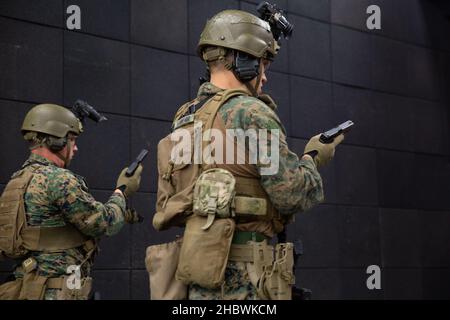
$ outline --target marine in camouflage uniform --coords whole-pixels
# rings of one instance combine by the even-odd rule
[[[255,166],[264,189],[269,196],[272,203],[282,215],[288,218],[297,212],[306,210],[323,201],[324,197],[321,177],[312,158],[308,157],[301,159],[287,147],[285,130],[278,117],[274,106],[270,107],[261,100],[251,96],[242,95],[229,100],[220,108],[218,114],[226,129],[241,129],[245,130],[252,129],[266,129],[271,130],[276,129],[280,130],[279,147],[279,169],[274,175],[263,175],[259,174],[264,167],[259,162]],[[250,281],[244,262],[228,262],[225,277],[224,287],[216,290],[206,289],[196,285],[190,285],[189,299],[193,300],[198,299],[246,299],[251,300],[258,299],[256,289]],[[273,226],[273,222],[266,222],[258,221],[257,223],[253,222],[237,224],[237,230],[246,231],[257,231],[271,238],[276,234],[277,226]],[[210,96],[223,90],[208,82],[199,87],[198,98]],[[227,166],[227,169],[233,172],[233,166]],[[271,149],[269,138],[267,148]]]
[[[26,191],[24,201],[27,220],[30,226],[53,227],[61,227],[69,223],[73,225],[84,234],[90,238],[96,239],[105,235],[111,236],[119,232],[123,226],[126,207],[125,197],[119,193],[113,193],[109,200],[104,204],[95,200],[89,192],[86,184],[83,178],[66,169],[57,167],[54,163],[38,155],[32,153],[21,169],[33,170],[33,177]],[[33,252],[29,253],[37,262],[37,273],[50,278],[56,278],[67,274],[68,266],[73,265],[81,266],[81,277],[89,276],[92,263],[91,259],[86,259],[87,252],[81,246],[56,253]],[[47,289],[44,299],[56,299],[56,289]],[[15,272],[15,276],[19,278],[23,276],[22,267],[18,267]]]
[[[259,179],[261,185],[280,217],[269,221],[236,221],[236,233],[243,232],[262,235],[268,240],[284,229],[284,225],[291,222],[295,213],[305,211],[324,200],[322,179],[316,167],[327,163],[333,157],[335,146],[343,140],[342,136],[330,145],[326,146],[318,141],[319,134],[310,140],[301,159],[289,149],[286,140],[286,132],[276,112],[276,106],[272,99],[261,92],[262,82],[267,81],[265,74],[266,69],[279,50],[278,38],[282,32],[273,30],[276,25],[273,20],[268,23],[246,12],[234,10],[225,10],[216,15],[208,21],[200,37],[197,53],[207,63],[211,76],[211,82],[206,82],[200,87],[197,100],[205,100],[225,89],[246,88],[248,93],[234,97],[222,105],[214,122],[213,128],[230,129],[256,129],[279,130],[279,169],[275,174],[267,175],[262,174],[263,166],[259,162],[255,165],[224,165],[218,164],[217,167],[227,169],[236,177],[242,176]],[[225,274],[225,281],[220,289],[207,289],[195,284],[189,285],[188,298],[193,300],[198,299],[232,299],[249,300],[260,299],[254,281],[252,282],[245,262],[228,260]],[[271,150],[269,138],[266,150]]]
[[[126,198],[132,195],[139,188],[142,166],[130,177],[125,176],[126,167],[120,174],[116,189],[106,203],[97,202],[89,192],[85,179],[73,173],[67,167],[78,148],[74,139],[82,132],[82,124],[70,110],[57,105],[45,104],[36,106],[30,110],[25,118],[22,128],[25,139],[31,142],[31,154],[20,170],[12,174],[11,181],[18,179],[25,173],[31,173],[31,177],[23,194],[23,201],[27,229],[38,227],[42,230],[52,230],[52,228],[63,228],[53,230],[63,230],[68,227],[80,236],[82,245],[56,250],[44,247],[40,251],[27,248],[25,256],[19,254],[18,265],[14,271],[15,283],[24,282],[26,277],[45,277],[47,282],[68,275],[70,265],[79,267],[81,281],[89,279],[93,258],[97,250],[97,243],[100,237],[116,235],[126,222],[133,223],[139,220],[136,212],[127,208]],[[42,298],[48,300],[69,298],[61,294],[67,287],[56,288],[48,286],[41,298],[33,295],[32,299]],[[69,299],[87,298],[88,291],[78,296],[75,290]],[[19,297],[29,298],[23,283]],[[10,292],[0,290],[0,297],[11,298]],[[70,234],[62,233],[57,235],[62,241]],[[64,280],[60,282],[62,286],[67,286]],[[12,296],[17,298],[18,292]]]
[[[262,93],[262,86],[267,80],[265,72],[279,50],[278,38],[284,32],[274,20],[285,19],[281,14],[272,15],[268,22],[246,12],[237,10],[224,10],[208,20],[197,47],[197,53],[207,65],[211,79],[201,86],[196,98],[180,107],[174,118],[172,129],[176,135],[190,134],[196,144],[196,124],[204,131],[202,147],[209,141],[209,129],[219,130],[222,139],[214,137],[215,148],[222,146],[226,160],[216,159],[222,152],[215,152],[206,162],[203,152],[203,163],[195,162],[195,151],[188,154],[192,162],[178,162],[174,141],[170,135],[161,140],[158,146],[158,193],[153,225],[158,231],[173,226],[186,226],[174,279],[189,286],[187,297],[192,300],[199,299],[291,299],[291,292],[294,281],[292,244],[282,242],[273,247],[267,244],[274,236],[283,232],[286,224],[292,222],[295,213],[307,210],[324,200],[322,180],[317,168],[327,163],[334,155],[335,146],[343,140],[341,136],[328,145],[319,142],[319,134],[309,140],[301,158],[289,150],[286,140],[286,132],[276,112],[275,102],[268,96]],[[243,146],[227,133],[246,134],[250,132],[267,133],[267,141],[250,142]],[[269,174],[267,170],[271,166],[261,158],[265,153],[267,158],[278,157],[278,170]],[[259,162],[253,163],[255,148],[259,151]],[[173,258],[174,252],[167,250],[168,261]],[[234,162],[229,164],[230,152],[234,152]],[[167,274],[161,273],[161,282],[165,282]],[[155,271],[153,281],[157,284],[159,279]]]

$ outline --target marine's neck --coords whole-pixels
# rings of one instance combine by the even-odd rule
[[[64,161],[61,159],[55,154],[45,147],[41,147],[31,150],[31,153],[36,154],[47,159],[52,162],[57,166],[61,168],[65,167],[64,166]]]
[[[217,71],[212,73],[210,82],[217,87],[223,89],[234,89],[245,88],[245,85],[236,78],[232,71],[228,70],[219,70]]]

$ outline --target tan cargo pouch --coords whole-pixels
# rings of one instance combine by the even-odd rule
[[[0,300],[15,300],[19,299],[20,291],[21,293],[22,283],[22,279],[15,279],[17,280],[7,282],[1,285],[0,286]]]
[[[178,239],[172,242],[160,244],[147,247],[145,262],[147,270],[149,274],[150,290],[150,300],[181,300],[187,298],[187,287],[183,282],[176,280],[175,275],[179,259],[182,239]]]
[[[22,286],[20,294],[18,300],[43,300],[46,288],[46,285],[48,278],[44,276],[39,275],[35,272],[28,272],[30,273],[25,273],[22,279]]]
[[[180,258],[176,274],[176,278],[187,285],[192,284],[196,284],[202,287],[212,289],[220,287],[224,281],[225,277],[225,270],[227,263],[235,226],[235,222],[231,218],[216,219],[212,225],[206,230],[202,229],[206,222],[207,218],[195,215],[193,215],[187,222],[180,254]]]
[[[0,198],[0,252],[9,257],[16,258],[23,256],[27,253],[27,249],[23,247],[21,232],[26,225],[26,221],[23,196],[28,185],[33,175],[31,171],[23,170],[15,174],[5,188]]]

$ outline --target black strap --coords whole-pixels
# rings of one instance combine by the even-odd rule
[[[190,105],[187,113],[182,116],[193,114],[203,106],[206,102],[210,100],[210,98],[214,96],[216,94],[214,93],[209,93],[205,95],[204,95],[203,99],[201,99],[198,103]]]
[[[48,166],[50,164],[42,162],[41,162],[37,160],[34,160],[30,162],[25,165],[22,166],[22,169],[24,169],[29,166],[36,164],[39,164],[44,166]]]

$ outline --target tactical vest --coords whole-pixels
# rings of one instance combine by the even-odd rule
[[[57,252],[87,244],[90,240],[73,226],[69,224],[61,227],[52,227],[30,226],[27,224],[24,201],[24,196],[28,186],[33,177],[33,171],[28,168],[24,168],[13,175],[0,198],[0,257],[4,256],[12,258],[20,258],[26,256],[29,251],[34,251]],[[88,246],[93,247],[90,243]]]
[[[158,186],[156,210],[153,220],[153,226],[158,230],[166,229],[171,226],[183,226],[193,211],[193,192],[197,179],[203,171],[216,167],[226,169],[232,168],[225,164],[205,164],[203,158],[202,164],[194,164],[193,160],[194,154],[194,123],[202,121],[202,133],[213,127],[224,132],[225,128],[217,128],[216,117],[221,106],[233,97],[244,95],[249,96],[247,91],[240,89],[231,89],[218,92],[205,102],[198,98],[181,106],[175,115],[172,128],[174,133],[179,127],[188,130],[191,138],[191,163],[174,163],[171,157],[172,151],[178,142],[171,141],[171,133],[158,143]],[[259,176],[251,177],[245,177],[233,174],[236,180],[236,194],[234,199],[235,219],[237,223],[256,221],[268,221],[275,220],[279,221],[278,226],[282,227],[282,219],[272,204],[269,197],[261,185]],[[254,165],[246,164],[238,164],[248,171],[255,171]],[[202,155],[207,143],[202,141]],[[204,103],[199,109],[192,112],[198,105]]]

